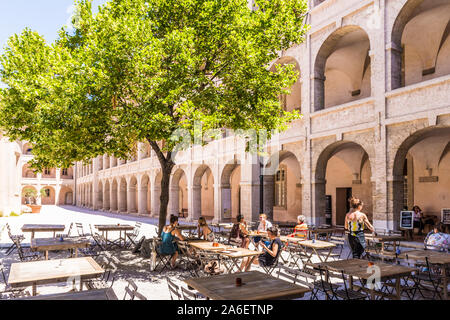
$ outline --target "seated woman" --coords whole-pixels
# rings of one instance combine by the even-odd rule
[[[272,266],[275,262],[281,252],[282,244],[281,240],[278,235],[278,229],[273,226],[267,230],[270,241],[267,247],[266,244],[261,241],[261,245],[264,252],[263,254],[259,255],[258,259],[253,262],[254,264],[264,266]],[[249,271],[251,267],[251,258],[247,258],[246,264],[245,271]]]
[[[198,237],[211,242],[214,242],[215,238],[215,234],[214,233],[209,227],[204,217],[199,217],[198,222],[197,233],[198,231]]]
[[[424,241],[424,245],[426,249],[432,249],[442,251],[447,251],[447,253],[449,249],[450,235],[443,232],[443,225],[442,223],[438,223],[438,224],[434,226],[433,231],[429,232]]]
[[[293,237],[297,237],[301,238],[306,239],[308,234],[308,226],[305,221],[306,221],[306,217],[303,215],[299,215],[297,218],[297,224],[294,229],[294,232],[288,236]]]
[[[272,227],[272,223],[268,220],[267,221],[267,216],[265,213],[261,213],[259,217],[259,222],[257,230],[259,232],[267,232],[268,228]],[[257,245],[262,238],[263,237],[257,236],[253,238],[254,243]]]
[[[243,216],[238,214],[237,219],[237,223],[234,224],[231,230],[230,235],[230,239],[242,244],[240,246],[243,248],[248,248],[250,241],[248,234],[247,226]]]
[[[178,221],[178,217],[174,215],[170,215],[170,224],[165,226],[164,227],[161,234],[162,242],[159,248],[160,253],[164,255],[171,255],[171,268],[175,268],[176,264],[176,260],[178,256],[178,247],[175,241],[175,237],[181,240],[185,240],[179,229],[177,229]]]

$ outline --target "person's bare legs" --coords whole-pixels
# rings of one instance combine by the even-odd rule
[[[172,256],[171,263],[171,267],[174,268],[176,267],[176,260],[178,256],[178,251],[175,251],[174,255]]]

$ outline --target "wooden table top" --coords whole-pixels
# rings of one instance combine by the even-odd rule
[[[63,250],[73,248],[82,248],[86,247],[90,245],[89,239],[80,237],[69,237],[71,238],[66,238],[62,241],[58,238],[35,238],[31,240],[30,247],[35,250],[40,251]]]
[[[65,225],[60,225],[40,224],[25,224],[21,227],[22,232],[34,232],[38,231],[43,232],[62,231],[66,230],[65,229]]]
[[[111,224],[107,225],[95,225],[96,228],[100,231],[124,231],[134,230],[134,226],[133,226],[126,224],[119,224],[121,225],[114,224]]]
[[[266,232],[265,232],[249,231],[248,236],[253,237],[268,237],[268,233]]]
[[[8,282],[12,287],[25,286],[32,285],[33,283],[40,284],[54,283],[54,282],[67,280],[69,278],[78,276],[82,279],[87,279],[98,276],[104,273],[104,270],[90,257],[83,257],[79,258],[62,259],[48,260],[44,260],[28,262],[14,263],[11,266]]]
[[[305,241],[297,242],[302,246],[303,246],[315,249],[329,249],[337,246],[336,245],[336,244],[329,242],[325,241],[317,240],[314,242],[311,240],[303,240]]]
[[[274,277],[258,271],[251,271],[235,274],[225,274],[216,276],[197,278],[193,278],[184,280],[188,285],[194,288],[202,294],[212,299],[219,300],[252,300],[283,299],[301,297],[306,293],[310,291],[310,289]],[[236,286],[236,277],[242,278],[242,286]]]
[[[280,240],[284,242],[294,242],[296,243],[306,241],[306,239],[305,238],[297,237],[280,236]]]
[[[264,253],[260,251],[251,250],[244,248],[230,248],[228,249],[222,250],[217,252],[224,256],[231,258],[242,258],[254,256],[258,256]]]
[[[449,253],[433,251],[431,250],[412,250],[410,251],[406,251],[400,254],[398,258],[405,259],[407,254],[409,259],[410,258],[417,260],[425,261],[425,257],[427,257],[430,263],[437,264],[450,264],[450,255]]]
[[[13,300],[118,300],[116,295],[112,288],[108,288],[106,289],[98,289],[82,291],[62,293],[55,294],[41,295],[19,298]]]
[[[342,231],[344,230],[343,228],[332,227],[328,228],[323,228],[309,229],[307,230],[313,233],[330,233],[338,231]]]
[[[184,230],[193,230],[197,229],[197,226],[195,225],[179,225],[178,224],[177,229]]]
[[[320,267],[339,272],[343,270],[344,274],[345,274],[363,279],[367,279],[373,275],[373,272],[368,272],[369,265],[368,264],[369,260],[355,259],[350,259],[348,260],[340,260],[336,261],[324,262],[314,264],[315,267]],[[379,267],[380,271],[380,278],[389,278],[397,276],[401,276],[410,274],[415,271],[415,269],[399,265],[393,265],[381,262],[373,262],[375,266]]]
[[[365,234],[365,238],[369,240],[374,240],[380,242],[398,241],[402,241],[406,240],[406,238],[402,236],[392,235],[378,235],[374,236],[371,234]]]
[[[213,242],[203,241],[194,240],[192,241],[188,241],[189,245],[197,249],[208,251],[215,251],[222,250],[230,248],[230,246],[224,245],[219,243],[219,246],[217,247],[213,247]]]

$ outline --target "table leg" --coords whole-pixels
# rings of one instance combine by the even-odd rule
[[[31,234],[31,239],[34,239],[34,231],[32,231]]]
[[[45,260],[48,260],[48,252],[46,249],[45,254]]]
[[[448,291],[447,274],[447,264],[443,265],[441,269],[443,285],[443,290],[444,300],[448,300]]]
[[[37,295],[37,285],[38,284],[34,283],[32,285],[32,295],[35,296]]]
[[[54,231],[53,234],[53,238],[56,238],[56,231]]]
[[[75,248],[75,258],[79,257],[78,256],[78,248]]]
[[[396,284],[395,282],[396,290],[396,294],[397,300],[401,300],[401,288],[400,283],[401,285],[400,276],[398,276],[394,279],[396,279]]]

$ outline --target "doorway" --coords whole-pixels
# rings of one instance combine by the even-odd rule
[[[352,194],[352,188],[336,188],[336,225],[343,226],[345,221],[345,215],[349,212],[350,208],[350,205],[348,199],[351,198]]]

